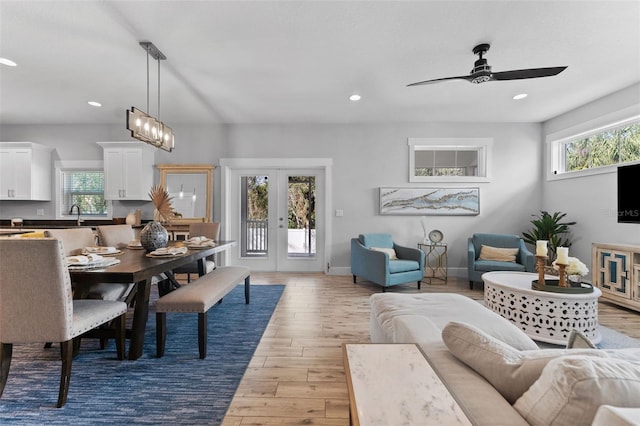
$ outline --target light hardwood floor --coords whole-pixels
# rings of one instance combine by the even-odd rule
[[[381,291],[379,286],[360,280],[354,286],[351,276],[328,276],[323,274],[275,273],[252,273],[251,281],[257,284],[285,284],[285,290],[231,403],[223,423],[224,426],[255,425],[348,425],[349,419],[347,390],[342,357],[342,343],[369,343],[369,315],[368,296]],[[634,338],[640,338],[640,313],[605,303],[599,303],[599,322]],[[483,298],[483,291],[477,287],[469,291],[468,282],[450,278],[446,285],[422,285],[420,292],[453,292],[479,299]],[[418,292],[415,284],[393,287],[392,292],[414,293]]]

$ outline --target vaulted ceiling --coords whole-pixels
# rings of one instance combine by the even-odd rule
[[[461,121],[482,122],[540,122],[640,81],[640,1],[150,1],[0,1],[0,56],[17,62],[17,67],[0,66],[0,124],[53,123],[124,123],[126,109],[135,106],[147,111],[147,55],[138,43],[151,40],[168,58],[160,63],[161,119],[168,123],[364,123]],[[474,61],[473,46],[484,42],[492,44],[486,57],[494,71],[539,67],[569,66],[556,77],[476,84],[460,80],[418,87],[405,87],[416,81],[470,73]],[[157,62],[150,60],[150,114],[157,115]],[[527,92],[528,98],[514,102],[513,95]],[[358,103],[347,100],[355,92],[363,97]],[[86,105],[92,99],[103,104],[100,109]]]

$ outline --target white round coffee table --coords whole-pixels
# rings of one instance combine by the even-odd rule
[[[484,300],[486,307],[499,314],[513,323],[525,332],[532,339],[544,342],[562,345],[566,343],[570,333],[574,329],[581,331],[594,343],[598,343],[601,339],[598,329],[598,299],[602,294],[599,288],[594,288],[592,293],[571,294],[548,292],[535,290],[531,288],[532,281],[538,279],[538,274],[522,272],[488,272],[482,275],[484,283]],[[557,279],[557,277],[549,276],[548,279]]]

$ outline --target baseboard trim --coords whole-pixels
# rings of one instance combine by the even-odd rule
[[[340,267],[335,267],[331,266],[327,271],[327,275],[351,275],[351,270],[350,266]],[[467,268],[448,268],[447,273],[448,271],[448,277],[462,278],[466,279],[468,277]]]

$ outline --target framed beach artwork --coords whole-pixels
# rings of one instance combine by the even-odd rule
[[[380,187],[380,215],[479,215],[479,188],[475,187],[467,188],[424,188]]]

